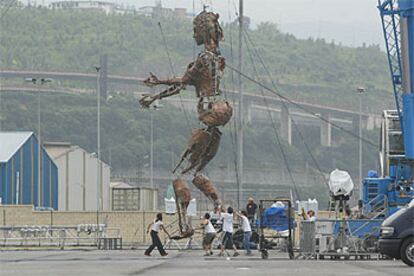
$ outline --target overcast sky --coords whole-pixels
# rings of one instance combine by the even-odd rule
[[[300,38],[316,37],[323,38],[330,42],[332,40],[350,46],[359,46],[363,43],[384,45],[379,14],[377,8],[377,0],[244,0],[245,10],[245,15],[251,18],[253,26],[261,22],[266,21],[277,23],[282,31],[291,33]],[[238,9],[239,0],[161,0],[163,6],[171,8],[179,7],[183,7],[187,8],[189,12],[193,12],[193,4],[195,13],[201,12],[203,4],[208,4],[213,11],[220,13],[222,20],[229,21],[229,18],[235,19],[235,14]],[[133,5],[137,8],[148,5],[154,6],[156,2],[160,0],[100,0],[103,1]],[[51,1],[62,1],[60,0],[34,0],[48,5]]]
[[[245,10],[245,14],[251,18],[253,25],[263,21],[269,21],[277,23],[283,31],[292,33],[299,37],[306,38],[310,36],[315,37],[321,37],[329,40],[334,40],[350,46],[358,46],[365,42],[369,44],[373,43],[383,45],[383,40],[379,14],[377,8],[377,0],[244,0]],[[233,19],[240,0],[162,0],[162,5],[166,7],[185,7],[191,12],[194,4],[196,13],[202,9],[202,4],[209,4],[213,10],[220,13],[223,19],[227,21],[230,13]],[[157,0],[115,0],[119,3],[125,3],[132,4],[138,7],[146,5],[153,5]]]

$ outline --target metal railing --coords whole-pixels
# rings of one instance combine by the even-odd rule
[[[6,247],[11,246],[21,246],[25,247],[34,246],[56,246],[62,248],[66,246],[97,246],[99,239],[109,237],[120,237],[120,229],[116,228],[107,228],[105,224],[78,224],[80,225],[68,226],[33,225],[0,226],[0,246]]]
[[[362,213],[363,215],[374,214],[374,218],[377,218],[382,215],[385,214],[388,209],[388,200],[386,195],[384,194],[378,194],[378,195],[371,199],[368,203],[363,206]]]

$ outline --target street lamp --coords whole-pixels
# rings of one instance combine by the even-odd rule
[[[149,165],[148,163],[144,163],[143,159],[144,160],[147,160],[150,156],[147,154],[144,155],[140,154],[138,155],[136,155],[137,163],[137,182],[138,186],[141,182],[143,173],[143,168],[147,168]]]
[[[41,159],[42,152],[41,151],[41,145],[42,141],[41,140],[41,104],[40,91],[38,91],[37,96],[38,112],[37,116],[38,124],[38,189],[37,202],[37,206],[40,207],[41,205],[41,179],[42,181],[41,172],[42,172]],[[49,83],[53,81],[53,79],[49,78],[26,78],[25,81],[29,83],[43,85],[47,83]],[[34,203],[34,198],[33,200],[33,205]]]
[[[150,186],[153,190],[154,186],[153,177],[154,179],[153,170],[153,162],[154,160],[153,155],[154,135],[154,117],[153,112],[156,110],[162,109],[163,107],[163,105],[159,103],[159,102],[157,99],[151,107],[150,116],[151,117],[150,124]]]
[[[362,199],[362,153],[362,96],[365,91],[365,88],[360,86],[360,87],[357,88],[357,91],[359,95],[359,199]]]

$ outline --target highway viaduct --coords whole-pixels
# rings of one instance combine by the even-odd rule
[[[244,93],[244,97],[245,121],[249,123],[255,120],[259,120],[262,122],[270,121],[269,112],[280,122],[280,133],[282,138],[290,144],[292,143],[292,119],[298,124],[319,125],[320,129],[320,141],[322,146],[330,147],[332,144],[332,125],[343,127],[357,134],[359,126],[359,113],[355,111],[297,101],[287,101],[275,96],[266,96],[250,93]],[[104,65],[99,74],[64,72],[0,70],[0,78],[4,79],[49,78],[57,80],[63,80],[95,82],[99,80],[103,97],[107,97],[107,83],[114,83],[132,85],[138,86],[142,84],[143,79],[129,76],[108,75]],[[47,86],[27,87],[10,87],[0,86],[0,91],[6,92],[36,92],[67,93],[91,93],[91,91],[81,90],[72,90],[60,88],[52,88]],[[381,116],[374,114],[362,113],[362,124],[365,129],[373,129],[380,126],[381,122]],[[169,98],[167,101],[176,106],[195,111],[196,101],[192,99],[185,99]],[[229,99],[237,99],[238,91],[225,90],[224,93]],[[237,114],[236,109],[234,114]]]

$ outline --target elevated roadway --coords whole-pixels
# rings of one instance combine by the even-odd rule
[[[325,146],[332,146],[332,127],[331,122],[347,127],[356,133],[359,127],[359,112],[352,110],[329,106],[298,101],[287,102],[276,96],[264,96],[252,93],[244,93],[245,114],[247,123],[257,119],[265,122],[268,118],[268,112],[277,114],[280,121],[280,129],[282,138],[290,144],[292,143],[292,118],[295,118],[295,122],[310,124],[319,124],[320,128],[321,144]],[[99,74],[71,72],[41,71],[0,70],[0,78],[7,79],[12,78],[14,79],[19,78],[23,79],[30,78],[50,78],[58,80],[83,81],[96,82]],[[54,88],[47,86],[18,86],[10,87],[0,86],[0,91],[21,92],[69,93],[93,93],[89,90]],[[101,83],[101,87],[105,87],[104,95],[106,95],[106,83],[114,83],[141,86],[144,79],[131,76],[109,75],[103,75],[99,75],[100,82],[105,81],[105,83]],[[379,115],[375,114],[362,113],[362,123],[365,128],[370,129],[380,126],[381,118]],[[187,109],[194,110],[195,104],[195,100],[191,99],[186,99],[179,103],[180,107],[184,106]],[[237,98],[238,91],[224,90],[224,91],[228,98]],[[170,98],[168,101],[178,106],[178,99]],[[265,99],[270,108],[264,102]],[[319,120],[322,116],[325,120]]]

